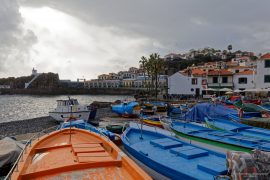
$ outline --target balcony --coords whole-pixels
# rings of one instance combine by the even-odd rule
[[[229,82],[227,83],[208,83],[208,87],[217,88],[222,87],[220,88],[227,87],[233,87],[233,82]]]

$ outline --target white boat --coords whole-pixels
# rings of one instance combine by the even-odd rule
[[[90,111],[86,105],[81,105],[79,104],[77,99],[73,99],[69,98],[68,100],[57,100],[57,106],[54,110],[49,112],[49,115],[56,120],[61,122],[72,116],[73,118],[80,119],[88,120],[90,113]]]

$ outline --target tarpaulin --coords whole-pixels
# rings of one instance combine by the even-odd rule
[[[229,108],[221,104],[205,103],[200,103],[202,104],[198,104],[191,108],[185,115],[185,119],[190,121],[203,122],[204,122],[204,118],[207,117],[208,119],[215,118],[227,118],[227,115],[230,114],[236,114],[238,113],[237,110]]]

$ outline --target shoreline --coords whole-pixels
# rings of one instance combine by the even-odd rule
[[[28,89],[2,89],[0,90],[0,94],[7,95],[33,95],[130,95],[134,95],[144,90],[135,89],[131,88],[93,88],[89,89],[85,88],[46,88],[42,89],[38,88],[34,89],[35,88],[30,88]]]

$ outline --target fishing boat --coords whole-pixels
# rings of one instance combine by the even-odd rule
[[[257,117],[246,115],[243,116],[245,117],[239,117],[238,115],[234,114],[228,114],[228,119],[238,122],[248,125],[257,127],[270,129],[270,117]],[[257,113],[256,111],[255,113]]]
[[[80,105],[77,99],[70,98],[67,100],[57,100],[57,106],[54,110],[49,112],[49,115],[57,121],[62,122],[67,119],[70,115],[72,113],[75,118],[81,119],[88,120],[91,111],[88,109],[87,105]]]
[[[205,118],[206,123],[208,126],[209,127],[214,129],[227,131],[236,132],[238,133],[246,136],[259,138],[266,139],[270,140],[270,130],[255,127],[243,124],[237,123],[239,122],[234,122],[229,120],[217,119],[211,119]]]
[[[166,103],[165,103],[161,101],[150,101],[152,102],[148,102],[148,104],[153,104],[151,105],[155,106],[156,110],[156,112],[166,112],[167,111],[167,107]]]
[[[269,110],[264,108],[264,107],[261,106],[253,103],[244,103],[241,101],[237,101],[239,102],[234,103],[235,106],[240,109],[244,111],[245,112],[258,112],[262,113],[265,112],[269,112]]]
[[[69,128],[67,129],[61,129],[45,135],[29,143],[22,153],[20,157],[17,161],[16,167],[14,166],[7,178],[24,180],[25,179],[150,179],[152,178],[148,175],[120,150],[116,145],[106,138],[96,133],[81,129],[73,128]]]
[[[148,167],[166,177],[172,179],[183,179],[187,180],[192,179],[215,179],[216,176],[223,175],[227,174],[226,163],[226,159],[225,155],[207,149],[201,148],[197,146],[189,144],[169,135],[169,132],[161,129],[157,129],[144,125],[138,124],[127,128],[125,132],[121,136],[124,147],[128,152],[132,156],[139,161],[144,164]]]
[[[171,127],[169,126],[171,126],[172,118],[168,117],[161,117],[160,119],[161,125],[162,123],[163,128],[169,131],[171,131]]]
[[[138,103],[139,102],[123,102],[123,103],[112,105],[111,108],[112,112],[113,112],[119,115],[119,116],[126,117],[132,117],[136,116],[141,113],[140,112],[141,109]]]
[[[232,132],[227,132],[219,130],[215,130],[205,127],[193,124],[181,122],[172,122],[171,124],[171,128],[178,136],[204,143],[219,147],[230,150],[249,152],[250,152],[254,149],[257,149],[265,151],[270,151],[270,140],[245,136],[238,133]]]
[[[143,117],[142,115],[142,121],[146,124],[153,126],[156,126],[160,128],[163,128],[163,126],[160,121],[160,117],[158,116],[148,116],[144,115]]]
[[[123,134],[122,133],[125,129],[126,128],[122,125],[118,124],[110,124],[106,126],[106,129],[111,132],[119,134]]]

